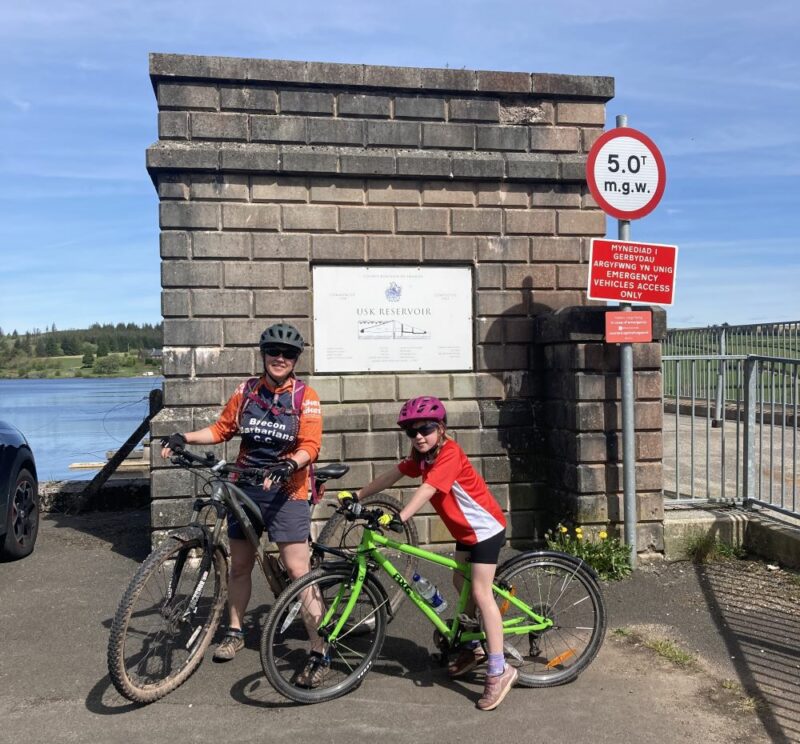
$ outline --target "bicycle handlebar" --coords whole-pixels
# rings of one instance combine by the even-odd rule
[[[389,524],[385,525],[380,523],[380,519],[387,513],[378,508],[374,509],[365,508],[354,495],[352,498],[342,499],[337,511],[345,516],[348,521],[353,521],[360,519],[365,521],[369,529],[377,531],[381,531],[386,528],[398,533],[403,531],[402,523],[396,517]]]
[[[206,452],[204,456],[200,456],[186,449],[174,450],[170,461],[174,464],[189,469],[195,467],[207,468],[221,475],[235,474],[244,479],[259,483],[271,476],[271,465],[263,468],[243,468],[239,466],[230,464],[218,458],[212,452]],[[276,462],[274,466],[280,464]]]

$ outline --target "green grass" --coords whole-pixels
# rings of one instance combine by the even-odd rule
[[[688,537],[684,544],[684,554],[693,562],[699,564],[723,560],[729,560],[742,559],[746,556],[746,552],[741,546],[737,546],[720,539],[718,536],[710,534],[697,534]]]
[[[647,630],[636,630],[626,627],[620,627],[612,630],[612,635],[622,642],[645,647],[671,663],[684,668],[693,668],[697,666],[697,660],[695,656],[683,650],[674,642],[665,638],[653,635]]]
[[[151,371],[155,374],[161,374],[160,366],[154,366],[143,362],[136,357],[130,356],[135,361],[130,366],[122,363],[117,371],[111,374],[97,374],[92,367],[83,367],[81,354],[76,356],[64,356],[33,358],[15,364],[11,366],[0,367],[0,378],[11,379],[42,379],[88,377],[129,377],[140,376],[146,371]],[[127,357],[123,353],[117,355],[122,361]]]
[[[694,656],[684,651],[673,642],[666,639],[654,638],[652,639],[643,639],[643,645],[652,650],[658,655],[676,665],[682,667],[694,666],[696,660]]]

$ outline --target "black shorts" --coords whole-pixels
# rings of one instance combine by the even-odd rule
[[[506,533],[504,528],[502,531],[491,537],[477,543],[469,545],[459,542],[456,543],[456,552],[464,552],[468,554],[467,561],[471,563],[490,564],[496,565],[502,548],[506,540]]]
[[[304,499],[289,499],[271,490],[266,492],[259,488],[246,488],[242,488],[253,500],[259,508],[270,540],[275,543],[296,542],[302,542],[308,540],[310,533],[310,509],[309,502]],[[235,539],[246,539],[246,536],[234,514],[228,513],[228,537]],[[258,527],[254,524],[254,529],[259,532]]]

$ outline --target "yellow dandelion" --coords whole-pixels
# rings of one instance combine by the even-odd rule
[[[581,533],[577,533],[576,536],[576,537],[578,540],[582,540],[583,539],[583,535]]]
[[[582,527],[576,527],[575,530],[576,534],[581,535],[583,532]]]
[[[559,529],[559,531],[563,534],[568,532],[568,530],[566,527],[562,526]]]
[[[608,536],[607,532],[603,531],[602,530],[599,534],[599,538],[602,540],[608,539],[607,538]]]

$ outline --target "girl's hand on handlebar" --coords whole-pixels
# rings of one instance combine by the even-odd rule
[[[384,513],[378,519],[378,524],[382,527],[397,533],[403,532],[403,522],[396,515]]]

